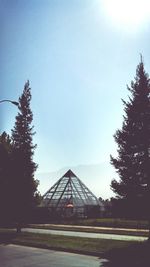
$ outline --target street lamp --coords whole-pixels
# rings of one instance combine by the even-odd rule
[[[7,102],[9,102],[17,106],[19,105],[19,103],[15,101],[7,100],[0,100],[0,103]]]

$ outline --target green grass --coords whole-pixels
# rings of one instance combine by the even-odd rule
[[[90,219],[73,219],[54,221],[53,220],[49,221],[49,223],[60,224],[76,225],[91,226],[97,226],[106,227],[119,228],[144,229],[148,229],[149,225],[148,221],[144,220],[131,220],[116,218],[92,218]]]
[[[53,249],[68,251],[73,252],[81,253],[85,254],[100,255],[105,252],[105,253],[112,250],[113,249],[124,248],[128,246],[131,242],[125,241],[110,240],[100,239],[85,238],[73,237],[62,236],[52,235],[43,234],[27,233],[16,234],[16,233],[10,230],[0,230],[0,243],[9,243],[38,247]],[[136,244],[138,242],[132,242]]]
[[[144,220],[131,220],[116,218],[100,218],[96,219],[85,219],[77,221],[76,224],[80,225],[99,226],[105,227],[128,228],[144,229],[148,229],[148,221]]]
[[[109,260],[108,262],[103,265],[106,267],[150,267],[150,242],[133,242],[112,240],[98,239],[85,238],[73,237],[62,236],[42,234],[26,233],[17,234],[13,231],[8,229],[0,229],[0,244],[16,244],[28,246],[58,250],[78,253],[92,255],[96,255]]]

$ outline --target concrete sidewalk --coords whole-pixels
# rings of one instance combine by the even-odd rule
[[[22,228],[22,232],[36,233],[43,234],[59,235],[68,236],[86,238],[106,239],[118,240],[125,241],[144,241],[148,238],[146,237],[139,236],[125,235],[118,234],[100,233],[94,233],[90,232],[76,231],[70,230],[72,231],[60,230],[55,229],[55,230],[50,229],[46,229],[30,228]]]
[[[49,229],[50,227],[54,228],[53,227],[57,229],[61,228],[65,228],[66,230],[68,229],[77,230],[82,229],[83,231],[86,230],[91,230],[92,233],[92,230],[106,231],[110,232],[113,231],[117,231],[119,235],[120,230],[121,231],[128,232],[137,232],[145,234],[148,234],[149,230],[145,229],[141,229],[125,228],[109,227],[104,227],[92,226],[88,226],[72,225],[56,224],[31,224],[28,226],[32,227],[36,227],[36,228],[40,227],[45,229]]]
[[[100,267],[104,261],[98,257],[92,256],[88,256],[84,255],[65,252],[56,251],[47,249],[43,249],[31,247],[22,246],[10,244],[8,245],[0,245],[0,266],[5,267],[59,267],[91,267]]]

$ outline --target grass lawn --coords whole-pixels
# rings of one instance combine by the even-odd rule
[[[1,229],[0,232],[0,243],[4,243],[6,244],[11,243],[16,244],[46,248],[74,252],[86,254],[97,255],[102,255],[102,253],[110,251],[113,249],[123,248],[129,246],[130,242],[126,241],[108,240],[104,239],[94,239],[88,238],[70,237],[64,236],[50,235],[44,234],[26,233],[16,234],[14,231],[10,230]],[[132,242],[132,243],[136,243],[136,242]]]
[[[44,248],[72,252],[91,255],[95,255],[109,260],[108,262],[104,263],[103,267],[150,267],[150,242],[146,241],[142,242],[120,241],[114,240],[96,239],[86,238],[72,237],[52,235],[43,234],[25,233],[17,234],[14,231],[6,229],[0,229],[0,244],[16,244],[28,246]]]
[[[148,229],[149,225],[148,221],[144,220],[131,220],[116,218],[98,218],[94,219],[94,218],[92,219],[86,219],[70,221],[70,225],[71,224],[83,225],[90,226],[97,226],[119,228],[128,228],[144,229]],[[65,221],[67,222],[63,221],[68,224],[69,224],[69,222]]]

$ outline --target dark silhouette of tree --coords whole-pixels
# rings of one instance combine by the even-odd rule
[[[150,215],[149,205],[150,203],[150,82],[148,74],[145,71],[143,62],[141,57],[141,61],[137,67],[135,80],[131,82],[131,86],[127,88],[132,93],[127,102],[123,100],[125,114],[123,124],[121,130],[117,130],[114,136],[116,142],[118,146],[118,157],[115,158],[111,156],[111,163],[115,168],[119,176],[120,180],[112,180],[111,185],[112,190],[116,193],[116,199],[114,199],[114,203],[120,215],[127,217],[134,218],[132,217],[139,218],[143,217],[148,219]]]
[[[7,152],[10,153],[12,149],[12,141],[10,136],[4,131],[0,136],[0,145],[4,147]]]
[[[14,128],[12,131],[13,148],[12,157],[13,181],[12,189],[13,199],[13,207],[14,205],[13,213],[14,219],[17,223],[17,232],[21,231],[21,227],[22,223],[27,221],[30,213],[32,209],[35,205],[35,201],[37,196],[37,190],[38,182],[34,178],[34,174],[37,168],[36,164],[33,160],[34,151],[36,147],[33,143],[33,137],[34,133],[32,124],[33,116],[30,106],[31,96],[31,89],[29,85],[29,81],[25,84],[23,92],[19,100],[19,112],[17,116],[16,115],[16,120]]]
[[[4,224],[10,220],[10,214],[9,209],[10,205],[10,197],[9,199],[10,193],[10,177],[11,159],[11,155],[12,147],[11,140],[8,134],[5,133],[7,132],[3,132],[0,136],[0,223],[3,224]]]

